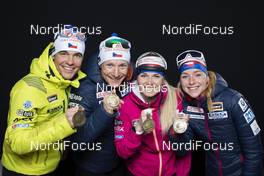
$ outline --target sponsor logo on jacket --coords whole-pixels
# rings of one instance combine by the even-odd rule
[[[208,114],[208,118],[211,119],[221,119],[228,118],[228,114],[227,111],[221,111],[219,112],[209,112]]]
[[[97,92],[96,94],[96,98],[99,99],[104,98],[107,94],[112,93],[110,91],[108,92],[102,91],[104,92]]]
[[[48,113],[52,114],[60,111],[63,109],[63,105],[60,105],[54,108],[48,109],[47,112]]]
[[[118,132],[124,131],[124,127],[120,126],[115,126],[114,129],[117,133]]]
[[[250,126],[254,135],[257,135],[260,131],[261,130],[256,121],[255,119],[251,124]]]
[[[211,111],[223,111],[223,102],[213,102],[211,106]]]
[[[192,106],[187,106],[187,110],[188,112],[199,113],[204,113],[204,110],[201,108],[196,107]]]
[[[52,102],[58,100],[58,96],[56,95],[52,95],[48,97],[47,96],[47,100],[50,102]]]
[[[32,121],[33,119],[33,117],[25,117],[21,118],[16,118],[12,121],[15,123],[21,121]]]
[[[22,109],[18,109],[16,113],[18,116],[26,117],[30,117],[34,116],[34,112],[32,111],[26,111]]]
[[[242,98],[240,98],[238,102],[239,105],[242,111],[245,112],[245,110],[246,110],[248,106],[244,99]]]
[[[194,119],[205,119],[204,115],[190,114],[189,113],[189,118]]]
[[[23,107],[26,109],[28,109],[32,107],[32,102],[28,100],[23,103]]]
[[[27,128],[31,125],[27,124],[13,124],[12,127],[13,129],[18,128]]]
[[[82,96],[71,93],[69,97],[69,99],[79,101],[80,101],[84,98]]]
[[[252,121],[255,117],[255,116],[252,110],[249,108],[243,115],[245,118],[247,122],[248,123]]]

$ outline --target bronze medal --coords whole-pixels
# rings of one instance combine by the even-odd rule
[[[117,109],[119,105],[120,101],[119,97],[115,94],[112,94],[106,97],[106,102],[108,105],[114,109]]]
[[[73,117],[73,121],[74,127],[80,127],[84,125],[86,121],[86,118],[84,108],[80,107],[79,106],[79,110],[75,113]]]
[[[176,119],[173,125],[173,128],[175,132],[179,134],[183,133],[187,130],[188,124],[185,120],[181,119]]]
[[[142,126],[145,133],[149,133],[153,131],[155,127],[155,124],[152,118],[151,117],[151,113],[147,112],[146,117],[147,115],[147,119],[144,121]]]

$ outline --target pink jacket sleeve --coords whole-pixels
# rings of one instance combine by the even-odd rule
[[[123,111],[121,106],[120,112],[119,110],[120,114],[115,120],[115,145],[118,155],[122,158],[126,159],[132,156],[137,150],[140,147],[141,143],[141,135],[137,135],[132,128],[132,122],[128,115]]]

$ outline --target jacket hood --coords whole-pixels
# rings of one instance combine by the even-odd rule
[[[211,97],[216,97],[216,96],[227,88],[228,88],[228,84],[227,83],[221,75],[217,73],[215,73],[216,77],[216,81],[215,88],[213,92],[213,96]]]
[[[98,66],[98,52],[97,52],[93,54],[89,57],[88,57],[86,62],[85,63],[85,68],[86,68],[85,70],[88,76],[87,77],[92,80],[92,81],[97,83],[104,82],[101,76],[99,64]]]
[[[80,84],[79,81],[81,79],[85,77],[86,76],[83,72],[79,71],[78,71],[77,75],[78,74],[74,80],[65,80],[60,74],[57,70],[55,65],[53,61],[53,57],[49,55],[49,51],[53,45],[53,43],[50,43],[43,52],[40,56],[41,57],[37,58],[33,59],[33,60],[30,67],[30,73],[38,76],[50,82],[52,82],[59,85],[60,86],[65,87],[72,86],[78,88]]]
[[[144,100],[142,95],[141,95],[139,91],[139,87],[137,81],[135,81],[131,84],[133,85],[132,90],[130,95],[133,102],[138,105],[141,109],[144,109],[149,107],[153,108],[157,108],[161,106],[162,105],[164,100],[167,95],[167,90],[166,92],[160,91],[156,96],[156,98],[154,102],[153,100],[150,104]]]

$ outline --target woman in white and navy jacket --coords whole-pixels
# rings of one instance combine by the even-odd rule
[[[197,147],[203,147],[206,154],[206,176],[260,176],[262,168],[262,147],[260,133],[260,129],[258,125],[252,109],[246,99],[238,91],[229,88],[225,80],[218,74],[207,70],[206,63],[202,52],[194,50],[188,50],[177,56],[177,64],[180,75],[180,81],[178,86],[182,93],[182,97],[184,112],[190,115],[189,126],[186,132],[180,135],[170,135],[170,140],[174,142],[179,142],[188,139]],[[192,141],[196,135],[203,143]]]

